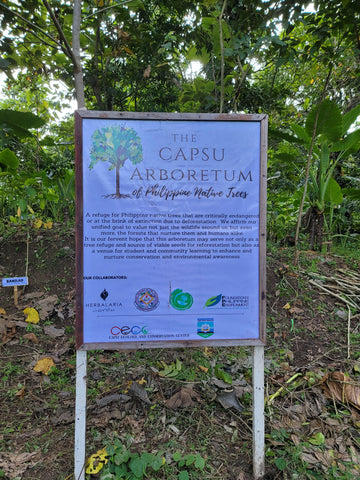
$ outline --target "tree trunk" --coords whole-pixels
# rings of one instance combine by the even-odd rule
[[[317,243],[318,249],[321,253],[322,250],[323,238],[324,216],[324,213],[318,211],[317,214]]]
[[[85,104],[85,99],[83,77],[81,61],[80,39],[81,23],[81,0],[74,0],[73,17],[72,45],[74,59],[74,63],[73,68],[74,73],[75,91],[78,109],[86,109]]]

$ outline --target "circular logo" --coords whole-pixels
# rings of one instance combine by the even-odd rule
[[[157,308],[159,304],[159,300],[157,292],[155,290],[148,288],[142,288],[136,293],[135,298],[135,305],[139,310],[144,311],[151,311]]]
[[[193,297],[188,293],[180,289],[175,289],[171,294],[170,299],[170,303],[172,307],[178,310],[184,310],[188,309],[192,306],[193,302]]]

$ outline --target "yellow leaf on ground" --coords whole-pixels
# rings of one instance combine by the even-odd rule
[[[36,309],[29,307],[28,307],[24,309],[23,312],[26,316],[26,317],[25,321],[29,323],[38,324],[40,319],[39,314]]]
[[[0,315],[5,315],[6,316],[7,315],[5,310],[2,308],[0,308]]]
[[[37,229],[38,229],[42,226],[42,222],[43,223],[41,219],[37,219],[33,222],[32,226]]]
[[[291,307],[289,303],[286,303],[283,307],[284,309],[289,310]]]
[[[34,369],[34,371],[48,375],[50,371],[55,365],[53,359],[50,357],[46,357],[44,358],[39,360],[35,366]]]
[[[87,474],[95,474],[99,472],[108,461],[108,455],[105,448],[103,449],[98,451],[94,454],[89,457],[87,461],[87,464],[85,472]]]
[[[209,368],[206,367],[199,364],[198,366],[200,370],[206,373],[208,372]]]
[[[52,229],[53,225],[53,222],[51,221],[47,222],[44,222],[42,225],[43,228],[48,229]]]

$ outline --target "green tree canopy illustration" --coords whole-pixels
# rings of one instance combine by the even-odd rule
[[[135,130],[129,127],[120,126],[110,126],[96,130],[92,136],[92,148],[90,153],[91,161],[88,169],[92,170],[99,161],[109,163],[109,170],[115,170],[116,174],[116,189],[115,194],[108,194],[107,197],[118,198],[129,196],[120,194],[120,168],[125,164],[126,160],[130,160],[134,164],[140,163],[143,159],[143,155],[141,141]]]

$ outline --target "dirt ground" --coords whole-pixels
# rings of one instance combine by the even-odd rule
[[[359,464],[359,373],[359,316],[360,292],[359,263],[347,261],[331,253],[302,252],[299,270],[291,266],[293,252],[291,248],[271,248],[267,255],[267,286],[266,405],[267,458],[266,479],[285,479],[285,463],[289,443],[299,450],[302,462],[327,476],[334,463],[352,471],[354,462]],[[1,286],[0,319],[1,344],[0,349],[0,477],[7,479],[65,480],[73,477],[75,377],[75,250],[73,229],[55,226],[50,230],[22,230],[2,236],[0,251],[0,277],[29,276],[29,286],[19,288],[18,306],[14,304],[13,288]],[[92,453],[116,436],[125,440],[131,438],[133,448],[142,451],[180,450],[186,452],[191,446],[208,459],[209,473],[203,478],[248,480],[252,479],[251,431],[251,349],[217,348],[190,352],[185,349],[122,353],[97,351],[89,353],[87,430],[87,450]],[[350,375],[354,394],[336,398],[332,387],[333,373]],[[229,384],[206,373],[216,364],[232,376],[233,405],[221,402],[222,395],[228,392]],[[159,362],[172,363],[176,358],[182,363],[184,375],[171,379],[158,375]],[[174,409],[168,401],[190,384],[193,398]],[[25,322],[24,308],[34,308],[40,315],[39,324]],[[304,440],[321,439],[323,448],[319,452],[314,442]],[[55,363],[49,374],[46,370],[46,360]],[[45,360],[45,364],[39,368],[39,360]]]

